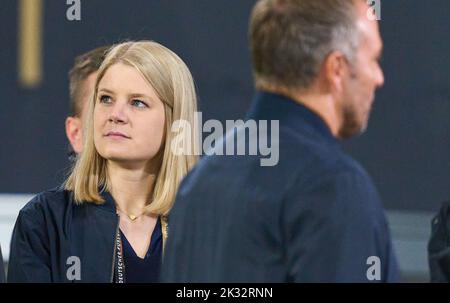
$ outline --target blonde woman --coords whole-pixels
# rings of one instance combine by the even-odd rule
[[[183,119],[191,124],[193,133],[184,133],[185,136],[196,136],[194,117],[196,109],[196,95],[192,77],[184,62],[174,53],[160,44],[150,41],[138,41],[116,45],[109,51],[99,70],[93,98],[90,103],[83,151],[63,187],[39,194],[22,209],[17,220],[12,238],[8,278],[8,282],[154,282],[158,281],[164,245],[167,237],[167,216],[172,206],[179,183],[196,162],[195,149],[196,139],[186,138],[185,142],[192,142],[192,151],[179,155],[171,151],[171,142],[181,135],[171,131],[172,122]]]

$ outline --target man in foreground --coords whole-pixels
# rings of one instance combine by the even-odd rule
[[[255,6],[251,17],[250,36],[255,82],[258,91],[247,116],[248,120],[279,120],[279,139],[271,142],[279,146],[279,162],[273,167],[262,167],[255,156],[206,156],[184,180],[169,218],[170,226],[168,244],[164,262],[164,282],[393,282],[398,280],[398,270],[382,205],[376,189],[366,171],[340,148],[339,141],[362,133],[366,128],[376,89],[384,83],[383,73],[378,61],[382,51],[382,43],[377,22],[368,19],[368,5],[362,0],[259,0]],[[249,138],[246,143],[251,143],[256,138]]]

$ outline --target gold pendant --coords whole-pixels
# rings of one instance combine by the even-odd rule
[[[137,218],[137,216],[133,215],[128,215],[129,218],[133,221],[135,221]]]

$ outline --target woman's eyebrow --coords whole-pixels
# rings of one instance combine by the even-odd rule
[[[129,94],[129,97],[132,98],[143,98],[151,100],[152,98],[149,96],[145,94],[141,93],[132,93],[134,94]]]
[[[131,93],[126,96],[129,98],[142,98],[150,100],[152,100],[152,98],[150,96],[143,93]],[[99,88],[98,91],[100,93],[105,93],[113,95],[115,94],[113,91],[107,88]]]
[[[115,94],[114,93],[113,91],[106,88],[100,88],[99,87],[98,92],[103,92],[111,94]]]

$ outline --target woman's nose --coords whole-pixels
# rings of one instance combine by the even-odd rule
[[[116,103],[115,103],[113,108],[111,112],[109,117],[109,121],[113,123],[127,123],[128,120],[127,117],[125,105],[123,105],[118,102]]]

